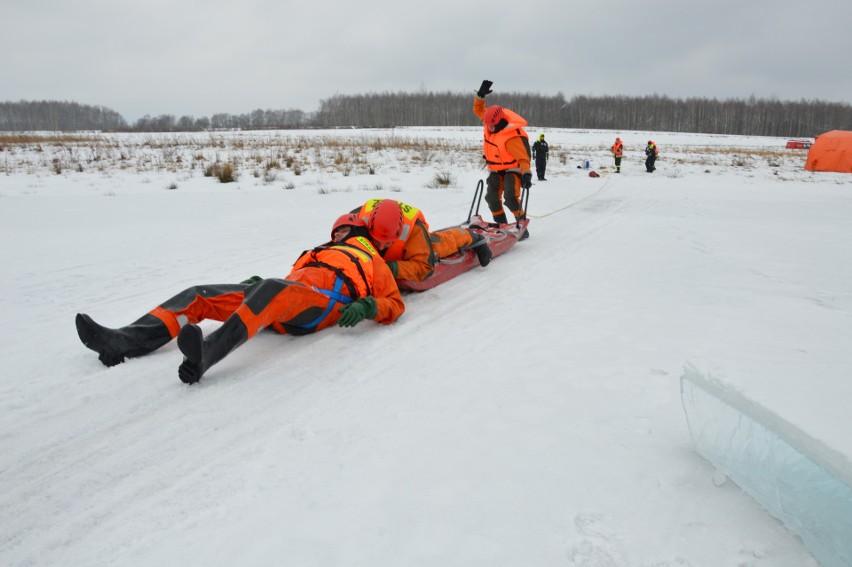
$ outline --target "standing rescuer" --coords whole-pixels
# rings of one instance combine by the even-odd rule
[[[532,186],[531,179],[530,160],[531,152],[528,135],[524,129],[527,124],[525,119],[511,110],[498,106],[487,106],[485,98],[491,91],[492,81],[484,80],[476,94],[472,110],[483,123],[483,151],[487,166],[490,172],[486,182],[485,200],[489,207],[495,222],[504,224],[508,222],[503,206],[504,202],[517,221],[525,216],[520,202],[521,188],[528,189]],[[526,230],[522,238],[528,237]]]
[[[655,171],[655,162],[659,153],[656,145],[653,141],[649,140],[645,150],[646,159],[645,164],[646,168],[646,172],[651,172]]]
[[[611,148],[614,159],[616,169],[616,173],[620,173],[621,163],[623,155],[623,141],[618,136]]]
[[[532,146],[532,156],[535,161],[537,177],[540,181],[546,180],[545,175],[546,166],[549,152],[548,143],[546,142],[544,133],[540,133],[538,139]]]

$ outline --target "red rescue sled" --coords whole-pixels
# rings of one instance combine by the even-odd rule
[[[485,222],[479,214],[479,205],[483,192],[484,184],[481,179],[478,184],[467,220],[457,226],[461,228],[470,229],[480,234],[485,238],[492,253],[492,260],[512,248],[525,234],[530,220],[525,217],[516,222],[503,224]],[[473,249],[467,248],[461,250],[455,254],[438,260],[432,275],[422,282],[407,280],[398,280],[399,289],[407,291],[425,291],[443,283],[467,271],[479,266],[477,255]],[[524,189],[521,201],[526,212],[528,197],[528,191]]]

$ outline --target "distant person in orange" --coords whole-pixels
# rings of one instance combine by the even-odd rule
[[[498,106],[486,106],[485,98],[491,91],[492,81],[484,80],[476,94],[472,110],[483,123],[483,150],[487,167],[490,172],[486,182],[486,193],[485,198],[495,222],[503,224],[508,222],[503,207],[503,200],[517,221],[524,217],[521,202],[521,187],[528,190],[532,185],[530,163],[531,150],[528,135],[523,128],[528,125],[525,119],[511,110]],[[525,232],[522,239],[529,235]]]
[[[431,232],[422,211],[410,205],[391,199],[370,199],[358,209],[353,210],[367,225],[371,238],[376,242],[382,256],[396,279],[422,282],[427,279],[433,272],[438,259],[450,256],[463,249],[471,248],[476,252],[480,265],[484,267],[490,262],[492,254],[483,235],[470,230],[461,228],[452,228]]]
[[[653,141],[649,140],[645,150],[646,159],[645,164],[646,168],[646,172],[651,172],[655,171],[655,162],[658,156],[658,149],[656,145]]]
[[[305,252],[298,258],[286,279],[263,279],[256,276],[239,284],[197,285],[183,291],[129,325],[116,329],[103,327],[84,314],[77,314],[76,321],[78,335],[85,346],[98,353],[100,361],[108,367],[118,364],[130,357],[137,357],[152,352],[177,337],[179,349],[185,357],[177,372],[184,383],[197,383],[207,370],[267,326],[281,334],[303,335],[313,333],[335,324],[351,328],[366,318],[384,324],[393,323],[405,310],[404,304],[393,276],[371,240],[365,222],[352,214],[339,217],[332,228],[332,241]],[[205,338],[197,323],[209,319],[225,322]]]
[[[618,136],[611,148],[612,153],[615,161],[616,173],[620,173],[621,164],[623,153],[623,141]]]

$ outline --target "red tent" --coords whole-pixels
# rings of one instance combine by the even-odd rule
[[[816,171],[828,171],[848,173],[852,173],[852,131],[833,130],[818,136],[815,140],[809,151],[805,166],[805,170]]]

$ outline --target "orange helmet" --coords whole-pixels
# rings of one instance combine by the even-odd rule
[[[400,206],[396,201],[389,199],[384,199],[377,204],[375,208],[371,211],[367,225],[368,230],[373,239],[381,243],[388,243],[396,240],[401,236],[404,225],[404,219],[402,210]]]
[[[486,126],[496,126],[501,120],[505,118],[505,115],[502,108],[498,106],[491,106],[486,109],[483,117],[483,121]]]
[[[653,141],[649,140],[648,143],[648,145],[653,145],[654,143]]]
[[[367,226],[363,219],[357,215],[352,213],[341,215],[334,223],[331,232],[332,240],[334,237],[334,232],[339,228],[343,226],[361,227],[365,227]]]

